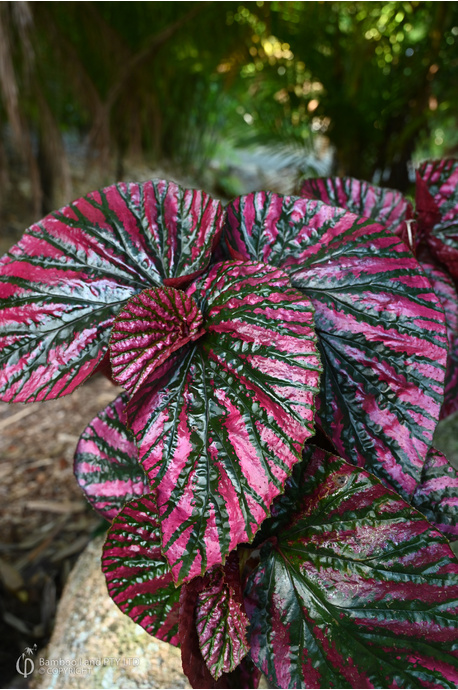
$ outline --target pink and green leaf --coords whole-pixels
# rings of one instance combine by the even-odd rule
[[[103,550],[102,569],[105,575],[109,594],[120,610],[131,618],[153,636],[177,646],[178,642],[179,602],[180,590],[175,587],[168,565],[161,553],[160,532],[155,504],[153,495],[146,495],[127,504],[113,521]]]
[[[138,457],[138,451],[133,434],[128,428],[125,408],[128,400],[127,394],[119,396],[94,418],[83,433],[78,443],[74,460],[74,472],[78,482],[91,506],[105,518],[111,521],[131,499],[149,492],[150,487]]]
[[[123,304],[136,293],[146,288],[165,284],[178,287],[200,274],[209,265],[212,249],[219,237],[223,221],[222,205],[202,192],[182,189],[173,183],[156,181],[139,184],[119,184],[87,195],[30,227],[19,242],[0,261],[0,398],[14,403],[49,399],[70,393],[90,375],[103,360],[114,318]]]
[[[248,619],[245,612],[239,570],[239,564],[237,555],[234,551],[229,557],[224,569],[220,566],[216,566],[212,572],[208,573],[209,581],[203,590],[198,594],[195,614],[196,618],[195,623],[201,652],[206,665],[213,677],[217,679],[224,673],[229,673],[237,667],[249,651],[247,640]]]
[[[442,221],[447,221],[456,219],[458,212],[458,159],[449,158],[433,161],[426,161],[419,166],[418,172],[420,177],[426,184],[431,195],[441,214]]]
[[[233,553],[225,567],[218,566],[214,568],[203,577],[197,577],[181,586],[179,635],[183,669],[193,688],[258,688],[260,673],[247,656],[246,629],[248,622],[244,609],[243,598],[238,571],[238,557]]]
[[[195,614],[198,596],[204,589],[208,582],[208,577],[197,577],[189,582],[183,584],[180,588],[179,631],[179,641],[183,671],[188,678],[192,687],[199,689],[224,689],[229,687],[228,679],[225,673],[218,679],[214,679],[206,665],[200,648],[195,619]]]
[[[302,197],[319,200],[329,205],[343,208],[359,216],[371,218],[383,225],[396,234],[402,237],[404,241],[408,239],[405,221],[413,218],[413,208],[411,203],[397,190],[379,187],[351,177],[332,177],[328,178],[310,178],[303,181],[300,191]]]
[[[229,262],[214,266],[207,275],[188,289],[188,297],[194,300],[204,317],[205,335],[179,351],[173,365],[164,364],[154,375],[155,379],[142,385],[129,404],[128,415],[140,449],[140,460],[156,491],[162,531],[163,549],[177,583],[205,573],[210,567],[224,562],[229,552],[242,542],[250,542],[266,517],[273,498],[282,492],[284,483],[294,464],[300,460],[303,443],[313,434],[314,398],[318,388],[321,369],[313,327],[313,310],[307,297],[291,287],[286,274],[274,268],[253,263]]]
[[[375,222],[318,201],[261,192],[236,199],[229,205],[226,239],[232,255],[240,259],[262,261],[287,271],[293,285],[310,298],[315,309],[315,326],[320,346],[324,371],[318,403],[318,419],[324,431],[331,439],[342,457],[375,473],[407,497],[411,496],[420,479],[425,456],[430,446],[442,403],[448,342],[443,309],[420,265],[402,241]]]
[[[423,246],[419,250],[418,259],[430,282],[443,308],[445,317],[449,348],[444,386],[444,400],[439,418],[444,419],[458,409],[458,295],[453,281],[447,270],[439,264],[437,260],[431,256],[427,248]]]
[[[203,333],[202,324],[202,316],[194,301],[182,291],[167,287],[146,289],[131,298],[117,316],[110,340],[110,350],[113,379],[127,390],[130,396],[134,395],[143,383],[177,350],[200,337]]]
[[[297,511],[286,526],[276,531],[262,549],[260,564],[250,577],[245,592],[245,603],[250,622],[251,657],[273,686],[287,688],[408,687],[455,688],[458,681],[458,565],[445,538],[418,513],[371,475],[311,445],[306,451],[304,464],[296,467],[285,492],[292,491]]]
[[[419,223],[426,240],[437,259],[445,265],[454,279],[458,280],[458,159],[444,159],[436,161],[426,161],[419,168],[417,172],[417,210],[419,218]]]
[[[417,487],[412,499],[413,506],[423,513],[431,523],[451,540],[458,540],[458,472],[441,452],[433,448],[428,453],[423,470],[421,483]]]
[[[447,363],[447,369],[445,383],[444,402],[441,409],[441,419],[444,419],[450,415],[458,411],[458,330],[454,335],[450,347]]]

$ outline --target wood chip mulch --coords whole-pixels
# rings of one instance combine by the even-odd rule
[[[26,646],[44,647],[52,631],[56,608],[63,586],[76,559],[93,535],[105,530],[108,523],[97,516],[87,503],[73,475],[73,455],[80,435],[92,418],[121,392],[102,375],[96,375],[69,396],[43,403],[19,404],[0,403],[0,677],[7,687],[27,687],[27,682],[16,673],[16,660]]]

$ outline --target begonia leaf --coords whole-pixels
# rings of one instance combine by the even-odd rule
[[[447,369],[445,383],[444,401],[441,410],[441,419],[444,419],[453,413],[458,412],[458,332],[456,332],[453,337],[450,346],[447,362]]]
[[[413,218],[413,206],[399,191],[387,188],[383,188],[351,177],[331,177],[329,178],[310,178],[303,181],[300,191],[300,195],[305,198],[320,200],[329,205],[343,208],[359,216],[368,217],[373,219],[403,238],[405,242],[408,238],[405,221]],[[413,242],[407,242],[411,246]]]
[[[229,673],[237,667],[248,652],[249,648],[247,641],[248,620],[244,608],[242,589],[240,581],[239,562],[236,553],[232,551],[224,568],[217,566],[209,574],[209,580],[204,589],[198,593],[195,612],[195,623],[201,652],[206,665],[213,677],[217,679],[224,673]]]
[[[74,462],[74,470],[76,478],[92,507],[108,520],[112,520],[127,502],[150,491],[149,484],[138,458],[138,450],[132,433],[127,427],[126,404],[128,399],[126,394],[121,394],[90,422],[81,436],[77,446]]]
[[[451,344],[454,336],[458,329],[458,295],[453,281],[449,273],[432,257],[426,252],[420,250],[418,257],[420,263],[433,288],[434,292],[438,298],[441,304],[445,314],[445,320],[449,344]]]
[[[297,508],[288,525],[276,531],[262,549],[260,563],[250,577],[245,592],[246,609],[250,619],[251,657],[275,688],[385,688],[420,687],[455,688],[458,681],[458,566],[447,540],[417,512],[370,474],[314,447],[307,447],[304,464],[296,467],[285,489],[293,491]]]
[[[418,254],[418,258],[444,310],[447,332],[449,348],[444,386],[444,399],[441,409],[440,418],[444,419],[458,409],[458,295],[453,281],[447,270],[440,265],[429,253],[424,246]]]
[[[133,395],[140,387],[174,352],[202,335],[202,316],[194,301],[182,291],[167,287],[147,289],[131,298],[117,316],[110,340],[110,351],[113,376],[116,382],[125,387],[129,394]]]
[[[189,582],[184,583],[180,588],[179,631],[179,641],[183,671],[188,678],[193,688],[206,689],[224,689],[229,687],[226,673],[218,679],[213,678],[203,658],[199,643],[199,639],[195,622],[195,614],[198,597],[208,583],[208,576],[194,578]]]
[[[419,242],[424,242],[428,237],[433,226],[440,221],[441,216],[439,208],[429,190],[426,182],[421,176],[417,169],[416,174],[415,203],[416,207],[416,216],[419,232]]]
[[[177,646],[178,640],[179,603],[180,589],[175,587],[168,565],[161,553],[159,524],[153,495],[146,495],[128,503],[114,520],[109,530],[102,557],[102,569],[105,575],[109,594],[120,610],[131,618],[153,636]]]
[[[419,166],[418,171],[420,178],[424,181],[440,212],[443,221],[451,220],[455,219],[458,211],[458,159],[449,158],[432,161],[425,161]]]
[[[427,457],[423,469],[421,482],[417,487],[412,499],[412,505],[425,515],[431,523],[451,540],[458,540],[458,472],[441,452],[431,447]]]
[[[203,314],[205,335],[178,351],[173,366],[166,363],[155,373],[153,382],[143,384],[129,403],[128,416],[140,450],[140,459],[156,491],[163,536],[163,551],[169,562],[177,583],[205,573],[207,569],[224,561],[228,553],[242,542],[250,542],[269,511],[273,498],[280,493],[293,465],[300,460],[303,443],[313,434],[314,398],[318,388],[321,369],[313,326],[313,311],[309,299],[291,287],[286,274],[274,268],[252,263],[229,262],[215,265],[207,275],[187,290]]]
[[[417,172],[417,208],[420,226],[427,242],[436,258],[445,265],[454,279],[458,280],[458,159],[443,159],[436,161],[427,161],[420,166]]]
[[[309,296],[315,309],[315,326],[320,346],[324,371],[318,403],[319,423],[342,457],[375,473],[409,498],[420,480],[422,468],[440,412],[448,345],[444,313],[420,265],[402,241],[379,224],[318,201],[261,192],[236,199],[229,206],[226,239],[232,255],[239,259],[262,261],[283,269],[289,274],[292,284]]]
[[[208,688],[215,689],[238,688],[257,688],[260,680],[260,673],[249,657],[245,656],[235,668],[229,672],[224,671],[215,678],[210,671],[203,656],[199,635],[197,622],[199,618],[199,603],[201,599],[208,602],[208,595],[214,590],[215,580],[215,573],[220,583],[224,582],[228,573],[228,563],[223,567],[217,566],[204,576],[195,578],[189,582],[183,584],[180,589],[180,610],[179,633],[183,671],[187,676],[193,688]],[[217,605],[209,622],[212,629],[220,627],[222,631],[227,630],[225,619],[221,620],[217,617],[225,612]],[[237,602],[237,617],[239,614],[239,605],[244,598],[241,591],[236,594]],[[237,558],[231,556],[232,564],[237,565]],[[234,644],[240,647],[240,641],[234,640]],[[216,637],[215,642],[218,648],[220,640]],[[229,582],[234,580],[229,573]],[[234,628],[232,632],[237,635],[238,631]],[[244,637],[243,644],[247,642]]]
[[[221,204],[202,192],[182,189],[173,183],[157,181],[138,184],[119,184],[87,195],[31,226],[18,243],[0,261],[0,398],[7,401],[21,402],[50,399],[70,393],[92,373],[103,359],[114,318],[125,301],[145,288],[165,284],[178,287],[203,271],[210,262],[211,251],[219,236],[223,220],[223,210]]]
[[[202,577],[195,578],[181,587],[180,602],[180,621],[179,632],[183,669],[194,688],[257,687],[259,677],[249,661],[241,667],[249,648],[246,639],[248,620],[244,609],[243,596],[240,580],[238,555],[233,551],[225,566],[215,566]],[[237,684],[232,683],[236,678]]]

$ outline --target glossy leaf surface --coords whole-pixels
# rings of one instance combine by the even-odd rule
[[[442,220],[445,221],[456,219],[458,211],[458,159],[449,158],[433,161],[426,161],[420,165],[418,171],[421,178],[426,183],[431,194],[441,213]]]
[[[392,231],[399,235],[403,235],[403,239],[406,232],[405,220],[413,218],[413,208],[411,203],[397,190],[379,187],[351,177],[332,177],[328,178],[310,178],[303,181],[300,192],[303,197],[319,200],[329,205],[343,208],[359,216],[372,218]]]
[[[318,413],[320,424],[343,457],[372,471],[409,498],[420,480],[422,468],[440,412],[447,353],[447,335],[442,308],[418,262],[397,237],[378,224],[322,202],[257,192],[235,200],[228,208],[227,242],[233,256],[272,264],[286,271],[294,285],[310,297],[315,308],[315,326],[319,341],[324,371],[322,379]]]
[[[193,285],[187,292],[203,314],[206,334],[184,350],[172,365],[164,364],[151,385],[143,385],[129,404],[128,415],[139,445],[141,462],[156,489],[163,536],[163,547],[177,583],[201,574],[212,566],[224,562],[226,555],[240,543],[250,541],[267,515],[273,498],[280,493],[293,465],[301,458],[302,444],[313,432],[313,400],[319,384],[320,366],[313,327],[313,312],[309,300],[291,287],[285,273],[267,266],[230,262],[214,266],[207,276]]]
[[[76,478],[92,507],[106,519],[110,521],[116,516],[127,502],[150,491],[149,484],[138,458],[138,450],[132,433],[127,427],[127,417],[125,411],[128,396],[124,394],[118,397],[93,419],[81,436],[77,446],[74,462],[74,470]]]
[[[203,333],[202,324],[202,316],[195,303],[182,291],[167,287],[147,289],[130,299],[119,314],[115,322],[110,339],[110,352],[113,378],[129,392],[132,396],[146,380],[177,350],[200,337]]]
[[[161,553],[160,542],[160,533],[153,495],[148,495],[128,503],[114,520],[107,537],[103,552],[102,569],[106,577],[109,594],[120,609],[150,634],[164,641],[178,645],[179,596],[180,592],[175,586],[167,564]]]
[[[209,574],[209,582],[202,591],[198,594],[196,606],[195,621],[201,652],[207,667],[215,679],[219,678],[223,673],[229,673],[235,669],[246,655],[249,649],[247,638],[248,619],[244,609],[243,596],[240,581],[238,558],[233,551],[224,568],[217,566],[213,572]]]
[[[234,577],[231,573],[232,566],[237,565],[238,560],[235,554],[231,554],[229,561],[224,567],[218,566],[204,576],[195,578],[189,582],[183,584],[180,589],[180,611],[179,634],[183,671],[187,676],[193,688],[257,688],[260,680],[260,673],[249,657],[245,656],[231,672],[222,672],[216,679],[210,671],[205,661],[201,644],[202,627],[201,602],[209,602],[209,595],[211,600],[213,591],[217,596],[216,607],[208,623],[214,632],[220,626],[220,631],[227,630],[227,619],[226,612],[217,604],[222,602],[221,596],[226,589],[224,584],[228,580],[234,585]],[[236,616],[240,622],[240,608],[243,604],[243,598],[238,581],[235,586],[237,606]],[[220,644],[222,637],[217,634],[215,640],[216,648],[221,649]],[[215,587],[216,580],[223,584],[223,588]],[[204,645],[206,653],[212,650],[208,645]],[[231,666],[220,660],[217,664]],[[240,642],[233,640],[232,644],[239,646]],[[245,613],[244,618],[243,630],[247,621]],[[238,634],[238,630],[233,628],[233,632]],[[226,617],[221,621],[220,614]],[[245,629],[243,632],[245,645]],[[201,632],[199,636],[198,626]]]
[[[183,671],[188,678],[193,688],[205,688],[226,687],[225,679],[215,681],[206,665],[200,648],[195,621],[195,612],[199,593],[205,588],[208,578],[197,577],[180,587],[179,632],[179,641]]]
[[[454,688],[458,680],[458,565],[445,538],[418,513],[371,475],[319,449],[308,447],[304,464],[296,467],[285,491],[298,510],[287,526],[276,530],[271,542],[262,549],[260,564],[250,577],[245,595],[250,627],[251,656],[275,688],[384,688],[417,687]]]
[[[427,517],[429,521],[451,540],[458,540],[458,472],[441,452],[432,447],[427,456],[422,475],[422,480],[415,492],[412,499],[412,504]]]
[[[419,216],[419,220],[427,241],[433,253],[447,268],[456,281],[458,277],[458,159],[445,159],[436,161],[427,161],[420,166],[417,172],[417,208]]]
[[[90,194],[31,226],[19,242],[0,261],[0,396],[3,400],[21,402],[54,398],[69,393],[92,373],[103,358],[114,318],[124,302],[144,288],[165,283],[178,286],[203,271],[210,261],[211,250],[220,233],[223,216],[222,206],[202,192],[182,189],[172,183],[157,181],[138,184],[120,184]]]
[[[208,577],[197,577],[180,587],[179,632],[179,641],[183,671],[188,678],[193,688],[204,689],[229,688],[228,680],[226,675],[218,679],[214,679],[206,665],[200,648],[195,619],[195,614],[198,597],[208,583]]]
[[[454,283],[449,273],[430,254],[424,247],[418,254],[418,258],[444,310],[447,332],[449,348],[444,388],[444,401],[441,408],[440,418],[444,419],[458,409],[458,297]]]
[[[447,370],[445,382],[445,389],[444,402],[441,409],[441,419],[444,419],[453,413],[458,412],[458,332],[454,334],[450,347],[447,363]]]

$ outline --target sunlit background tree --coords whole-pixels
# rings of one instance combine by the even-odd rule
[[[408,191],[412,163],[424,156],[452,155],[457,152],[458,3],[406,1],[402,2],[115,2],[0,2],[0,171],[4,226],[8,226],[13,202],[37,216],[72,198],[78,183],[103,184],[130,176],[132,168],[148,173],[165,169],[228,197],[264,185],[286,192],[300,174],[347,174]]]

